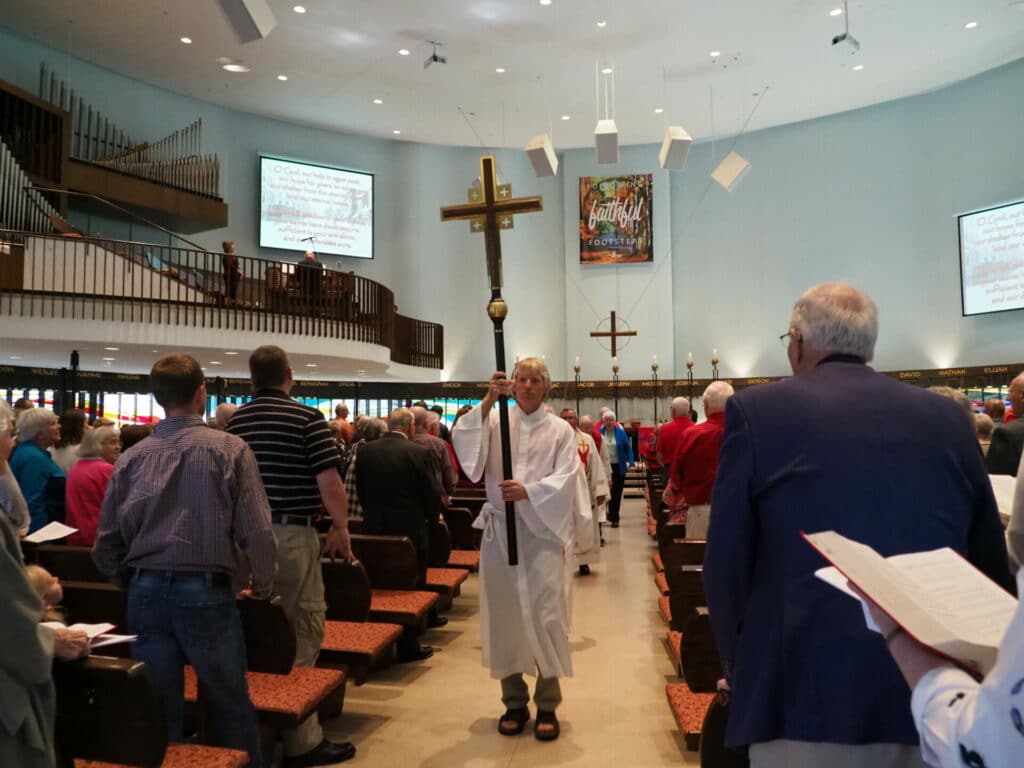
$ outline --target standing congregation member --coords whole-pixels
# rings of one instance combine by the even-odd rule
[[[672,400],[670,408],[672,419],[661,426],[657,433],[656,449],[658,462],[663,466],[663,480],[667,485],[671,468],[675,459],[677,446],[683,434],[695,425],[690,418],[690,401],[684,397],[677,397]]]
[[[726,739],[728,746],[748,746],[753,768],[784,766],[868,767],[921,765],[908,689],[881,638],[865,631],[862,611],[856,602],[834,599],[832,589],[813,575],[825,562],[799,535],[830,529],[872,547],[884,556],[951,546],[999,584],[1011,588],[1005,543],[992,491],[970,423],[956,402],[876,373],[866,365],[873,357],[878,330],[878,311],[868,295],[841,282],[814,286],[796,301],[784,339],[794,376],[784,381],[747,388],[728,399],[703,575],[711,622],[732,697]]]
[[[233,305],[238,303],[238,289],[242,274],[238,257],[235,251],[235,241],[227,240],[222,242],[223,252],[221,256],[224,285],[224,296],[226,304]]]
[[[324,417],[318,410],[298,403],[289,395],[294,383],[287,353],[278,346],[261,346],[250,355],[249,362],[254,398],[235,412],[226,431],[243,439],[255,454],[272,513],[273,530],[277,541],[278,574],[274,585],[282,600],[282,605],[296,632],[296,667],[314,667],[324,638],[326,606],[321,566],[321,546],[315,523],[324,507],[332,520],[325,549],[326,555],[352,558],[348,528],[346,492],[339,471],[340,453]],[[290,767],[328,765],[352,758],[356,748],[348,742],[335,743],[325,739],[318,717],[314,715],[283,736],[284,765]]]
[[[60,438],[50,450],[54,461],[66,474],[79,457],[79,450],[87,429],[87,421],[86,414],[80,410],[74,409],[65,411],[59,416],[60,432]]]
[[[162,356],[151,369],[150,384],[154,397],[167,414],[152,434],[122,455],[111,475],[101,511],[93,559],[100,571],[128,592],[127,630],[139,637],[132,647],[133,657],[146,662],[165,715],[169,741],[179,742],[183,739],[184,665],[192,665],[207,695],[215,744],[248,752],[251,766],[260,766],[260,735],[246,680],[246,656],[241,621],[235,604],[236,586],[250,572],[253,598],[268,598],[273,587],[275,547],[268,504],[252,452],[239,438],[210,428],[203,421],[207,395],[200,363],[186,354]]]
[[[716,381],[709,385],[703,393],[703,407],[706,421],[685,431],[674,451],[674,461],[670,471],[670,489],[666,489],[666,495],[676,496],[677,505],[680,501],[685,509],[686,537],[693,539],[706,539],[711,509],[711,496],[718,468],[719,455],[723,437],[726,401],[734,394],[733,387],[726,382]]]
[[[51,411],[40,408],[33,408],[23,411],[16,421],[18,442],[9,462],[10,466],[28,506],[31,518],[30,534],[52,521],[64,520],[65,473],[53,460],[48,451],[60,438],[60,428],[58,417]]]
[[[68,537],[68,544],[91,547],[94,543],[102,505],[114,464],[121,453],[120,435],[115,427],[98,427],[86,432],[79,449],[79,458],[68,473],[66,488],[66,524],[79,530]]]
[[[13,412],[5,401],[0,400],[0,514],[10,523],[15,534],[20,537],[28,533],[31,521],[27,504],[8,463],[15,444],[15,420]]]
[[[410,410],[415,422],[415,433],[413,439],[416,443],[429,450],[431,455],[434,471],[438,479],[438,483],[447,504],[447,499],[453,492],[458,479],[457,473],[451,460],[447,444],[440,436],[440,417],[434,412],[420,406],[412,406]]]
[[[986,457],[989,474],[1016,475],[1024,450],[1024,419],[1014,419],[998,426],[992,433],[990,444]],[[1024,413],[1024,372],[1012,379],[1008,393],[1008,398],[1015,414]]]
[[[332,421],[339,427],[341,434],[341,438],[346,446],[351,446],[354,441],[355,428],[348,420],[350,412],[348,406],[344,403],[340,403],[335,408],[335,419]]]
[[[626,475],[634,463],[634,458],[631,443],[623,428],[617,422],[615,413],[607,409],[602,416],[602,424],[600,431],[604,442],[607,446],[611,469],[611,493],[607,516],[612,528],[618,528],[620,521],[620,511]]]
[[[217,405],[215,410],[213,419],[209,423],[212,428],[219,430],[226,430],[227,426],[238,407],[236,404],[224,402]]]
[[[538,709],[534,733],[538,740],[554,740],[561,731],[554,711],[561,701],[560,678],[572,675],[568,629],[568,574],[562,553],[573,550],[576,541],[588,541],[591,534],[588,494],[579,465],[575,433],[567,423],[547,413],[542,405],[551,387],[549,369],[540,358],[527,358],[517,363],[510,382],[504,372],[495,372],[483,401],[457,421],[452,433],[454,446],[467,476],[477,481],[484,475],[487,498],[477,522],[483,527],[480,570],[482,651],[484,664],[500,682],[506,711],[497,727],[503,735],[521,734],[529,717],[529,691],[523,675],[538,675],[533,699]],[[493,407],[502,394],[516,398],[516,407],[509,410],[513,480],[503,480],[499,414]],[[509,566],[505,502],[515,502],[519,565]]]

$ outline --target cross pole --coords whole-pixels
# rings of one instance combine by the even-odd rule
[[[617,337],[633,337],[637,335],[636,330],[624,331],[616,331],[616,311],[612,310],[610,313],[610,331],[597,331],[589,333],[591,337],[610,337],[611,341],[611,354],[612,358],[617,357]]]
[[[469,219],[471,232],[484,232],[488,275],[491,291],[487,312],[493,326],[497,370],[507,372],[503,331],[503,324],[509,309],[501,294],[502,276],[500,230],[513,228],[512,214],[543,211],[542,199],[538,196],[519,198],[512,198],[510,185],[497,185],[494,156],[485,156],[480,159],[480,188],[471,188],[468,194],[469,202],[465,204],[441,207],[441,222]],[[503,480],[513,480],[507,395],[499,397],[499,415]],[[505,501],[509,566],[518,565],[518,550],[514,501]]]

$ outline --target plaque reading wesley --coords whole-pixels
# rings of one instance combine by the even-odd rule
[[[620,176],[596,177],[581,177],[579,181],[580,207],[580,263],[587,264],[641,263],[653,261],[652,217],[653,174],[635,174]]]

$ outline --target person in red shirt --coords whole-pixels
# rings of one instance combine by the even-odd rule
[[[667,484],[669,471],[674,461],[679,440],[685,432],[693,427],[694,423],[690,417],[690,401],[684,397],[675,397],[670,405],[672,420],[662,425],[658,432],[656,445],[657,459],[663,469],[663,478]]]
[[[706,539],[710,512],[710,502],[718,465],[719,454],[723,437],[726,401],[734,394],[733,386],[721,381],[716,381],[709,385],[703,393],[703,405],[706,421],[685,431],[678,443],[670,472],[670,484],[675,500],[685,505],[686,538]]]
[[[86,431],[79,449],[79,458],[68,472],[65,491],[66,499],[66,524],[79,530],[67,538],[70,545],[94,546],[100,511],[109,480],[120,452],[120,438],[118,430],[113,427],[98,427]]]

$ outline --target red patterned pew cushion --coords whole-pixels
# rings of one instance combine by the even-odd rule
[[[447,565],[453,568],[465,568],[471,572],[475,572],[479,569],[480,557],[480,552],[475,550],[452,550]]]
[[[346,675],[344,671],[332,669],[295,667],[288,675],[281,675],[253,672],[246,673],[250,699],[258,712],[270,712],[289,716],[301,722],[311,713],[334,691],[345,683]],[[185,701],[191,703],[197,702],[198,681],[193,668],[185,666]]]
[[[363,653],[371,657],[377,657],[396,641],[402,632],[402,627],[396,624],[368,622],[326,621],[325,626],[325,638],[320,648],[331,651]]]
[[[429,592],[402,590],[383,590],[373,589],[371,593],[371,614],[376,614],[382,618],[386,616],[388,621],[405,624],[414,623],[424,616],[437,602],[439,598],[437,594]]]
[[[430,585],[436,585],[455,590],[468,578],[468,571],[460,568],[428,568],[426,574],[426,583]]]
[[[666,623],[671,624],[671,611],[669,597],[659,597],[658,602],[659,610]]]
[[[215,747],[181,744],[169,744],[161,768],[242,768],[250,763],[246,752]],[[129,768],[123,765],[98,761],[74,759],[74,768]]]
[[[655,574],[655,583],[661,595],[668,595],[670,590],[669,589],[665,575],[662,571]]]
[[[677,669],[679,668],[681,661],[681,649],[682,633],[677,631],[669,631],[666,636],[669,650],[671,656]]]
[[[670,708],[680,729],[684,734],[688,751],[696,751],[699,747],[699,737],[705,715],[715,695],[714,693],[693,693],[685,683],[671,683],[666,685],[666,693]]]
[[[663,562],[660,553],[656,553],[652,555],[651,560],[656,572],[664,572],[664,567]]]

